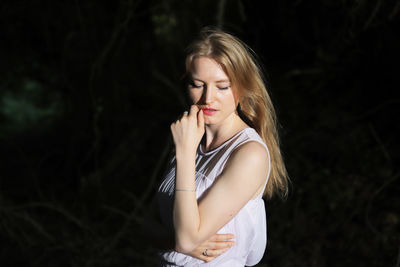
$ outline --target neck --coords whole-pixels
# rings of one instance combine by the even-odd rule
[[[217,147],[233,136],[238,132],[245,128],[250,127],[245,123],[243,122],[237,114],[231,114],[233,115],[224,120],[221,124],[215,125],[205,125],[205,151],[211,150]]]

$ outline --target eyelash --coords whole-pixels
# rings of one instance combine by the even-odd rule
[[[198,86],[194,84],[190,84],[191,87],[196,88],[198,89],[203,87],[203,85],[200,85]]]
[[[198,85],[198,86],[193,83],[190,83],[190,86],[194,88],[197,88],[198,89],[203,87],[205,85]],[[230,86],[225,86],[227,87],[218,87],[219,90],[225,90],[229,89]]]

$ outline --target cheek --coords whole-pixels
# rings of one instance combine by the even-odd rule
[[[194,104],[199,101],[199,97],[200,98],[198,93],[197,93],[193,90],[189,90],[189,97],[193,104]]]
[[[221,97],[223,99],[224,105],[230,109],[236,109],[237,101],[235,96],[231,91],[230,93],[226,94]]]

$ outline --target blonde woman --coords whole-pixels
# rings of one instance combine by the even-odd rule
[[[263,81],[262,74],[248,47],[237,38],[223,31],[205,29],[200,33],[200,37],[190,45],[186,59],[187,92],[192,102],[190,109],[183,114],[181,118],[170,126],[175,146],[175,154],[158,192],[161,217],[164,223],[175,235],[175,249],[160,252],[161,266],[251,266],[257,264],[263,256],[266,245],[266,219],[263,196],[268,199],[277,194],[286,195],[288,185],[287,175],[280,151],[276,126],[275,112]]]

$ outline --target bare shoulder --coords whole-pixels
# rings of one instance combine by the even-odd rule
[[[263,145],[256,141],[248,141],[234,150],[227,163],[227,168],[239,168],[237,167],[248,169],[255,168],[268,169],[269,159],[268,153],[266,149]]]
[[[244,159],[251,160],[256,160],[262,162],[268,161],[268,153],[265,147],[260,143],[256,141],[249,141],[235,149],[233,153],[232,152],[232,157],[236,158],[240,158],[242,160],[246,160]]]
[[[228,160],[223,171],[220,181],[224,184],[225,188],[229,188],[231,191],[236,193],[232,195],[238,196],[243,193],[243,199],[247,201],[259,194],[263,187],[268,174],[269,164],[268,152],[263,145],[256,141],[249,141],[235,149]]]

